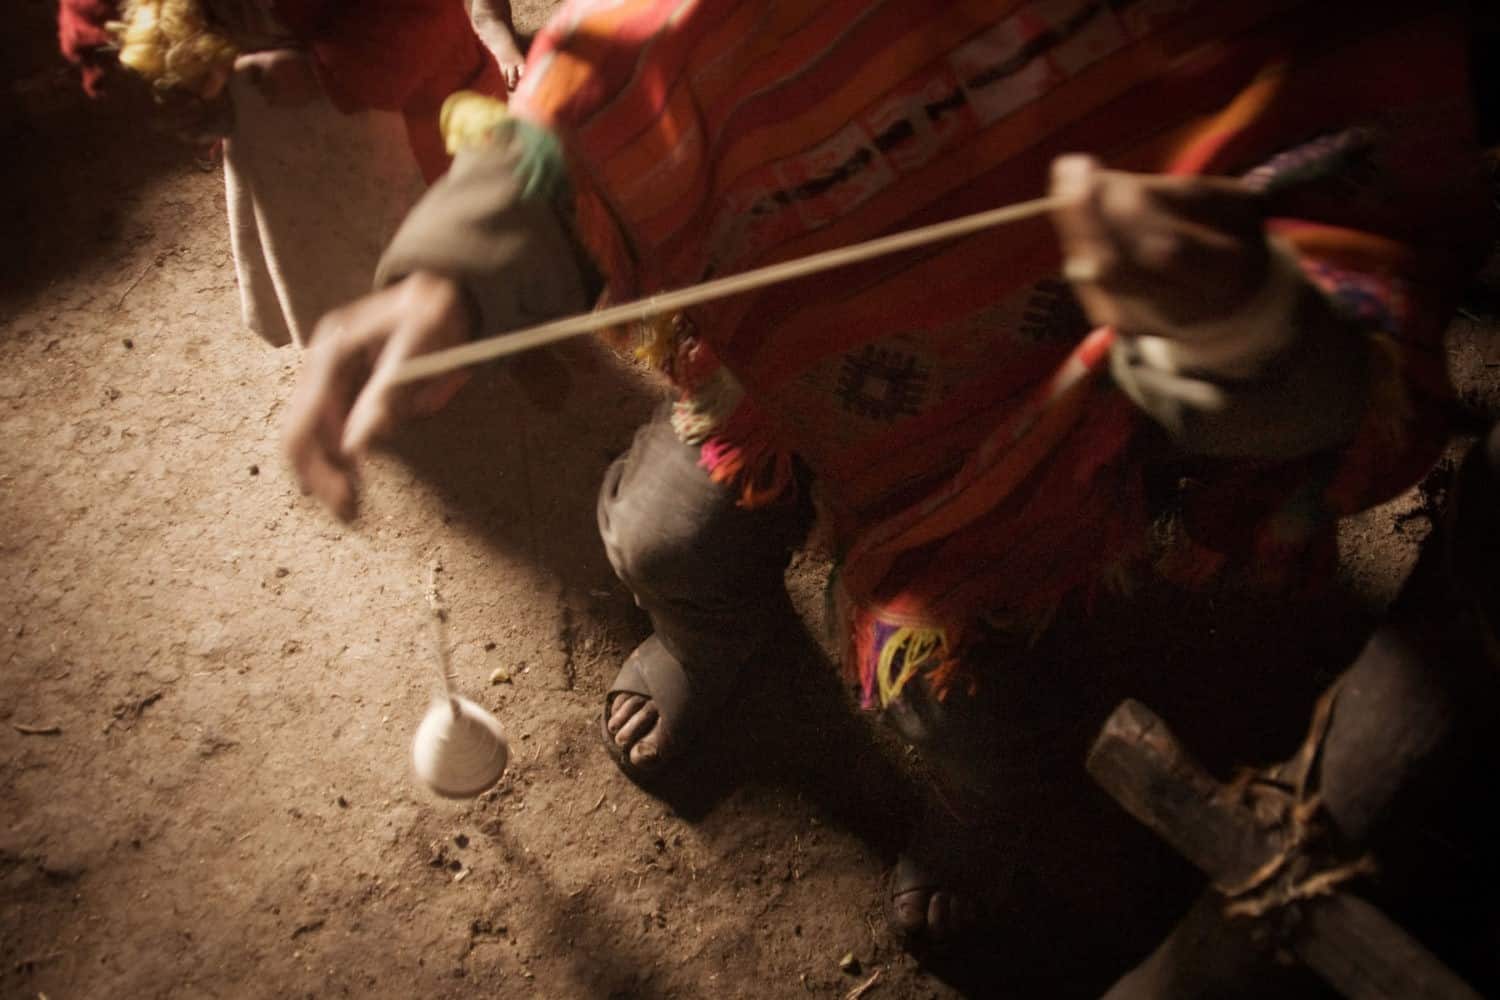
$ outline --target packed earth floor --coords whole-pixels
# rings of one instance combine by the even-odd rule
[[[345,527],[299,492],[278,450],[279,424],[300,360],[294,349],[270,350],[240,327],[220,175],[140,124],[142,108],[86,100],[52,50],[50,2],[18,0],[1,31],[7,80],[0,98],[0,992],[5,997],[842,997],[864,985],[871,999],[1095,995],[1147,953],[1196,894],[1198,877],[1087,781],[1082,756],[1109,708],[1128,695],[1149,703],[1218,771],[1284,758],[1299,743],[1315,692],[1345,665],[1406,572],[1442,498],[1444,474],[1344,530],[1339,587],[1290,599],[1230,585],[1197,595],[1145,580],[1134,595],[1065,619],[1016,660],[1016,721],[1050,735],[1045,755],[1016,765],[1015,830],[996,933],[958,961],[919,965],[884,929],[881,881],[916,817],[923,763],[857,710],[831,664],[821,602],[828,561],[813,553],[792,563],[787,636],[752,665],[723,720],[667,799],[625,782],[598,743],[604,689],[647,625],[607,566],[592,520],[598,478],[649,412],[659,391],[628,365],[590,345],[557,362],[482,369],[445,413],[411,427],[369,466],[361,518]],[[459,684],[507,726],[514,758],[499,787],[471,802],[436,799],[411,776],[408,745],[435,687],[423,587],[439,563]],[[1479,312],[1456,323],[1452,361],[1471,411],[1493,409],[1500,338]],[[523,24],[537,24],[546,4],[517,5]]]

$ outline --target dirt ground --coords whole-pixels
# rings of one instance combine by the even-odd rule
[[[1016,672],[1020,718],[1053,735],[1018,787],[1005,931],[962,962],[926,968],[902,953],[883,929],[879,883],[911,825],[921,764],[853,709],[822,648],[823,561],[800,556],[787,575],[799,621],[738,693],[732,711],[669,802],[624,782],[597,742],[603,690],[647,625],[609,570],[592,525],[596,482],[652,406],[654,389],[599,352],[565,399],[531,400],[505,370],[483,370],[447,412],[412,428],[369,468],[363,516],[346,528],[299,494],[277,450],[278,428],[299,357],[265,347],[239,326],[220,178],[110,104],[85,101],[51,49],[48,0],[18,0],[1,49],[8,78],[0,108],[0,640],[0,989],[5,997],[840,997],[874,977],[871,999],[1095,995],[1149,950],[1194,895],[1195,876],[1086,782],[1080,763],[1089,738],[1120,696],[1147,699],[1216,767],[1280,758],[1298,743],[1312,696],[1347,660],[1409,566],[1430,519],[1435,484],[1361,520],[1344,532],[1344,588],[1299,602],[1231,592],[1185,595],[1160,585],[1057,629]],[[441,562],[459,685],[508,727],[514,760],[500,786],[471,803],[435,799],[410,775],[409,741],[434,689],[421,591],[432,562]],[[1469,323],[1454,350],[1476,408],[1492,403],[1492,333]]]

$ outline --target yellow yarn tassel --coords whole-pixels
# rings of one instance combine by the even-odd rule
[[[444,102],[440,112],[439,125],[448,155],[455,155],[462,150],[482,147],[487,144],[509,117],[505,101],[472,91],[459,91],[450,95]]]
[[[119,63],[161,89],[182,89],[205,99],[216,98],[228,81],[238,50],[229,39],[212,28],[197,0],[129,0],[122,9],[122,20],[109,25],[119,44]]]
[[[900,694],[906,684],[922,667],[946,660],[948,646],[945,630],[934,628],[901,627],[889,637],[880,650],[876,671],[881,707],[889,706]],[[898,656],[901,664],[899,674],[892,678]]]

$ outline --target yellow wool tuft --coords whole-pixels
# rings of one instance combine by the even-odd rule
[[[128,0],[122,11],[123,20],[110,25],[120,47],[119,63],[162,89],[182,89],[207,99],[217,96],[227,81],[238,53],[234,44],[211,26],[197,0]]]
[[[877,665],[877,677],[881,706],[886,707],[899,696],[906,683],[923,667],[939,664],[946,658],[948,645],[946,635],[942,629],[902,627],[890,636],[881,648]],[[898,656],[901,662],[900,673],[892,678]]]
[[[448,155],[455,155],[462,150],[476,148],[487,143],[509,117],[505,101],[471,91],[457,91],[445,100],[440,112],[439,125]]]
[[[639,339],[634,352],[637,359],[653,370],[664,370],[676,354],[680,338],[681,314],[668,315],[656,315],[641,321],[638,325]]]

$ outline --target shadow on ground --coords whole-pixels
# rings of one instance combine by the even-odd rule
[[[1092,785],[1081,764],[1098,727],[1118,702],[1130,696],[1152,706],[1216,775],[1285,758],[1300,744],[1314,699],[1359,650],[1379,611],[1335,590],[1295,601],[1241,589],[1191,595],[1160,582],[1059,622],[1031,647],[1014,650],[995,670],[1006,707],[1003,723],[1015,729],[1014,823],[1003,817],[989,849],[993,863],[975,878],[998,895],[1000,920],[993,934],[958,956],[929,959],[928,970],[968,996],[1097,996],[1155,946],[1187,908],[1202,886],[1200,876]],[[598,600],[601,591],[623,597],[595,538],[593,499],[602,471],[651,411],[655,392],[627,368],[603,364],[577,379],[568,402],[541,410],[507,375],[493,374],[467,390],[450,414],[404,434],[396,449],[413,471],[435,489],[454,518],[478,532],[500,554],[526,553],[559,579],[580,615],[600,616],[617,649],[631,649],[648,626],[627,600]],[[787,606],[784,628],[741,679],[721,720],[673,776],[650,790],[685,820],[699,824],[737,788],[764,787],[789,790],[813,812],[858,837],[889,864],[921,814],[923,765],[854,706],[824,644]],[[1283,988],[1318,995],[1319,985],[1296,973]],[[502,467],[500,455],[520,457],[528,473]],[[557,919],[583,927],[564,898]],[[1009,830],[1034,832],[1008,840]]]
[[[7,77],[0,98],[0,230],[0,251],[4,256],[4,278],[0,285],[0,320],[23,313],[45,295],[51,282],[64,274],[79,272],[101,258],[123,255],[128,247],[154,238],[151,230],[127,231],[130,203],[156,178],[191,169],[196,155],[184,144],[146,128],[151,106],[143,93],[117,91],[95,101],[82,93],[77,74],[55,51],[55,4],[42,0],[18,0],[0,21],[0,71]]]

